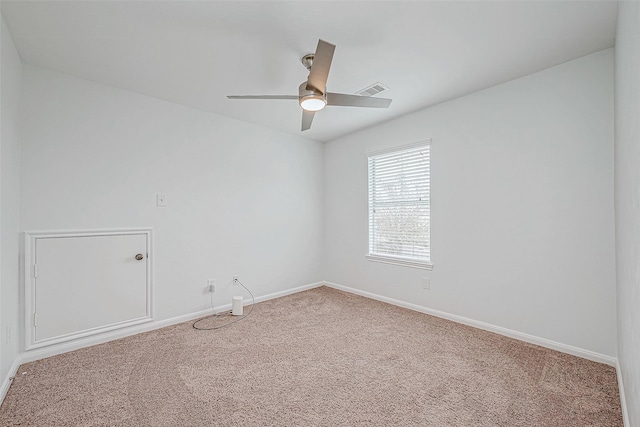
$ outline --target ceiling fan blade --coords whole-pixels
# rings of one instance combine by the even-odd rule
[[[311,111],[303,110],[302,121],[301,131],[304,131],[310,129],[314,116],[315,116],[315,112]]]
[[[317,90],[323,94],[325,93],[329,71],[336,46],[322,40],[319,40],[308,79],[307,84],[307,90]]]
[[[299,96],[293,95],[239,95],[235,96],[233,95],[231,96],[227,96],[228,99],[293,99],[298,100]]]
[[[348,106],[359,107],[382,108],[388,108],[393,99],[371,97],[365,96],[336,93],[327,93],[327,105],[332,106]]]

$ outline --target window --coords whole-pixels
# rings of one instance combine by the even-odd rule
[[[430,257],[430,140],[419,143],[370,154],[368,158],[369,216],[369,253],[367,258],[371,260],[428,269],[432,268]]]

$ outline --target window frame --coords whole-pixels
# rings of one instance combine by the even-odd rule
[[[429,249],[429,259],[426,260],[407,256],[380,253],[372,252],[372,211],[371,188],[371,173],[370,164],[371,158],[387,154],[405,151],[419,147],[429,146],[429,175],[428,179],[429,185],[427,205],[429,213],[429,224],[431,221],[431,214],[430,210],[431,202],[430,174],[431,156],[431,145],[432,139],[430,138],[413,143],[369,152],[366,153],[367,167],[367,209],[368,221],[367,226],[368,252],[365,258],[370,261],[397,265],[428,270],[433,270],[433,265],[430,252],[431,244],[430,226],[427,238]]]

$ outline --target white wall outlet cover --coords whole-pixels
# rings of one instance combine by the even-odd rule
[[[158,193],[156,196],[157,207],[158,206],[164,207],[167,206],[166,195],[163,193]]]

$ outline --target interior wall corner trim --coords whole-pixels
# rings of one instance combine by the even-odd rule
[[[623,425],[626,427],[631,427],[630,421],[629,419],[628,410],[626,402],[626,398],[624,389],[624,385],[621,368],[620,364],[618,359],[616,359],[615,367],[616,369],[619,392],[621,403],[621,408],[623,419]]]
[[[13,379],[17,374],[17,372],[21,364],[21,358],[19,354],[14,360],[14,361],[2,382],[0,389],[0,406],[2,403],[10,387],[11,383]]]

